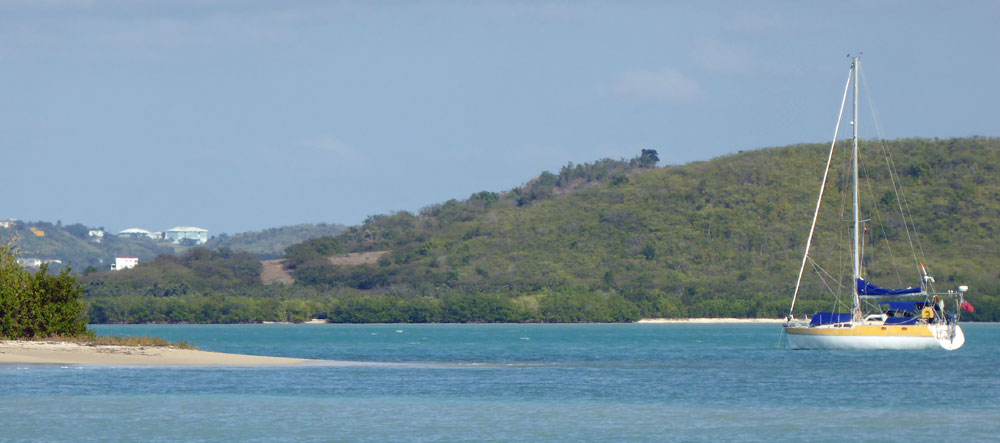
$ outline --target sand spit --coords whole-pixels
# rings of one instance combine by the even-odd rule
[[[301,324],[315,325],[316,324],[328,324],[328,321],[324,319],[311,319],[306,321],[298,323],[282,321],[262,321],[261,324],[271,325],[276,324],[284,325]]]
[[[302,364],[314,361],[306,359],[275,357],[223,353],[167,347],[141,346],[95,345],[50,341],[8,341],[0,341],[0,363],[47,364],[122,365],[127,366],[269,366]]]
[[[691,318],[677,319],[656,318],[652,319],[641,319],[636,322],[639,323],[697,323],[701,324],[720,323],[783,323],[784,319],[758,318]]]

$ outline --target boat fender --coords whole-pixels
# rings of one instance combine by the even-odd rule
[[[922,318],[925,319],[930,319],[934,318],[934,312],[933,308],[929,307],[924,307],[922,310]]]

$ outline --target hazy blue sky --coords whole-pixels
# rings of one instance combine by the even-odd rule
[[[805,142],[829,142],[848,66],[847,52],[864,50],[863,65],[888,138],[996,135],[1000,104],[1000,3],[881,1],[799,2],[546,2],[432,1],[388,2],[172,0],[166,1],[0,0],[0,218],[72,222],[116,230],[137,226],[154,231],[185,224],[231,233],[305,222],[358,223],[369,215],[422,207],[483,190],[506,191],[545,170],[556,171],[566,163],[635,156],[643,148],[658,148],[663,164],[681,164],[743,150]]]

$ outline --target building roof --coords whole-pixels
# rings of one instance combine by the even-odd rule
[[[130,228],[119,232],[119,234],[150,234],[150,232],[146,230],[138,228]]]
[[[117,256],[116,259],[138,259],[138,257],[134,256]]]
[[[208,230],[203,228],[184,226],[180,226],[169,229],[163,232],[208,232]]]

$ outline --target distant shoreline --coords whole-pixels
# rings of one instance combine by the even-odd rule
[[[327,320],[323,319],[314,319],[316,318],[306,321],[297,323],[293,322],[281,321],[263,321],[258,324],[266,324],[270,325],[275,324],[280,324],[284,325],[291,324],[328,324]]]
[[[701,324],[720,323],[782,323],[785,319],[775,318],[668,318],[643,318],[631,323],[697,323]],[[330,323],[323,319],[312,319],[308,321],[299,323],[264,321],[259,324],[274,325],[307,324],[376,324],[394,325],[421,324],[552,324],[543,322],[515,323],[477,323],[473,322],[467,323],[366,323]],[[582,322],[580,323],[559,323],[562,324],[590,324],[593,322]]]
[[[648,318],[639,320],[635,323],[657,324],[668,323],[693,323],[704,324],[727,323],[783,323],[784,319],[774,318]]]
[[[448,325],[505,324],[513,325],[524,324],[634,324],[638,323],[647,324],[716,324],[755,323],[774,324],[783,323],[785,319],[775,318],[646,318],[631,322],[582,322],[560,323],[536,322],[466,322],[462,323],[454,322],[434,322],[418,323],[396,322],[346,323],[329,322],[323,319],[313,319],[303,322],[283,322],[265,321],[257,323],[139,323],[127,325],[402,325]],[[988,324],[1000,322],[976,321],[965,320],[961,323],[972,324]],[[118,326],[124,324],[118,323],[101,323],[93,325],[108,326]]]

